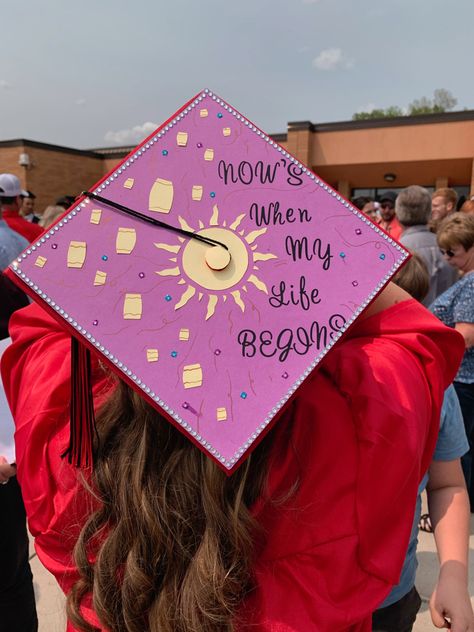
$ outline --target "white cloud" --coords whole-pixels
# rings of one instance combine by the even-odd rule
[[[153,132],[158,126],[157,124],[151,122],[147,122],[141,125],[137,125],[131,128],[115,131],[108,131],[105,135],[104,139],[108,142],[121,145],[137,143]]]
[[[3,79],[0,79],[0,90],[8,90],[12,88],[12,84],[11,84],[7,81]]]
[[[78,106],[82,106],[86,104],[86,99],[84,98],[78,98],[77,100],[76,98],[75,104]]]
[[[354,65],[354,60],[350,59],[345,56],[340,48],[328,48],[321,51],[318,56],[314,59],[312,63],[318,70],[331,71],[340,68],[351,69]]]

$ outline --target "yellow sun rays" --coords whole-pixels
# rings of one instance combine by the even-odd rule
[[[242,220],[245,216],[246,214],[244,213],[240,215],[236,218],[236,219],[229,227],[230,229],[235,231],[240,224]]]
[[[211,294],[210,293],[207,307],[206,320],[207,320],[214,314],[216,306],[218,302],[218,296],[216,295]]]
[[[154,246],[160,249],[170,252],[174,253],[178,253],[181,247],[180,245],[171,245],[163,243],[154,243]]]
[[[265,283],[259,279],[253,274],[252,274],[247,278],[248,282],[252,283],[257,289],[267,294],[268,294],[268,291]]]
[[[156,271],[156,275],[157,274],[161,276],[179,276],[181,273],[179,266],[175,266],[177,267],[162,270],[160,271]]]
[[[213,206],[213,213],[210,220],[209,225],[212,226],[217,226],[218,224],[218,218],[219,212],[217,204]]]
[[[241,292],[249,292],[245,283],[250,283],[260,292],[268,294],[268,289],[263,280],[259,279],[253,271],[259,270],[258,266],[253,265],[250,273],[245,273],[238,286],[231,290],[222,291],[218,294],[210,292],[194,281],[190,282],[183,273],[182,266],[178,265],[157,271],[158,276],[167,277],[180,277],[177,285],[186,285],[186,288],[179,298],[174,307],[175,311],[181,309],[198,294],[197,298],[200,302],[206,295],[207,301],[205,320],[209,320],[215,313],[219,302],[225,303],[230,294],[235,304],[244,313],[246,309],[245,302]],[[219,210],[217,204],[213,206],[212,213],[208,225],[210,227],[223,227],[242,237],[251,252],[251,263],[270,261],[278,258],[275,254],[258,252],[256,240],[267,232],[267,228],[254,230],[246,234],[245,228],[237,231],[246,215],[245,213],[239,214],[227,228],[225,222],[219,223]],[[183,237],[178,237],[180,244],[170,244],[158,242],[154,243],[155,247],[172,255],[178,255],[186,241]],[[182,229],[192,232],[196,231],[183,217],[179,216],[178,220]],[[177,263],[178,257],[169,256],[170,263]],[[199,231],[205,228],[203,221],[198,220]]]
[[[188,285],[187,289],[185,291],[178,302],[175,306],[175,310],[179,309],[185,305],[186,305],[189,300],[195,295],[196,291],[197,290],[193,287]]]
[[[245,305],[242,300],[241,297],[240,292],[239,290],[235,290],[230,293],[233,298],[235,302],[240,308],[244,313],[245,311]]]
[[[194,232],[194,229],[187,223],[185,219],[180,216],[179,215],[178,220],[182,229],[190,232]]]
[[[250,233],[245,237],[245,241],[250,245],[260,236],[266,233],[267,229],[268,228],[264,228],[257,230],[253,231]]]
[[[259,252],[255,253],[254,252],[253,259],[254,262],[259,261],[266,261],[272,259],[277,259],[276,255],[269,253],[257,253]]]

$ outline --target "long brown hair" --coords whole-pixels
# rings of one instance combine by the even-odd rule
[[[229,632],[233,630],[238,606],[252,586],[251,566],[256,525],[248,509],[263,490],[270,437],[266,438],[235,474],[229,477],[133,390],[119,380],[117,388],[96,417],[99,440],[90,492],[96,496],[99,506],[90,516],[82,529],[73,553],[80,576],[67,598],[67,615],[76,628],[89,632],[96,629],[83,619],[80,608],[83,597],[92,593],[92,605],[102,624],[112,632]]]

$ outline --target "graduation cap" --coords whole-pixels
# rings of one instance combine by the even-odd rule
[[[94,352],[202,450],[230,474],[253,449],[306,378],[409,256],[406,250],[288,152],[217,95],[205,90],[189,102],[71,207],[65,215],[11,265],[11,275],[55,316],[74,336],[73,355],[72,423],[69,456],[77,465],[90,464],[93,409],[88,393],[88,349]]]

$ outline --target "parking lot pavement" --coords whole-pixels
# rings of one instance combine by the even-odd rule
[[[55,579],[44,567],[35,555],[30,561],[33,574],[39,624],[39,632],[65,632],[66,628],[65,603],[65,598]]]

